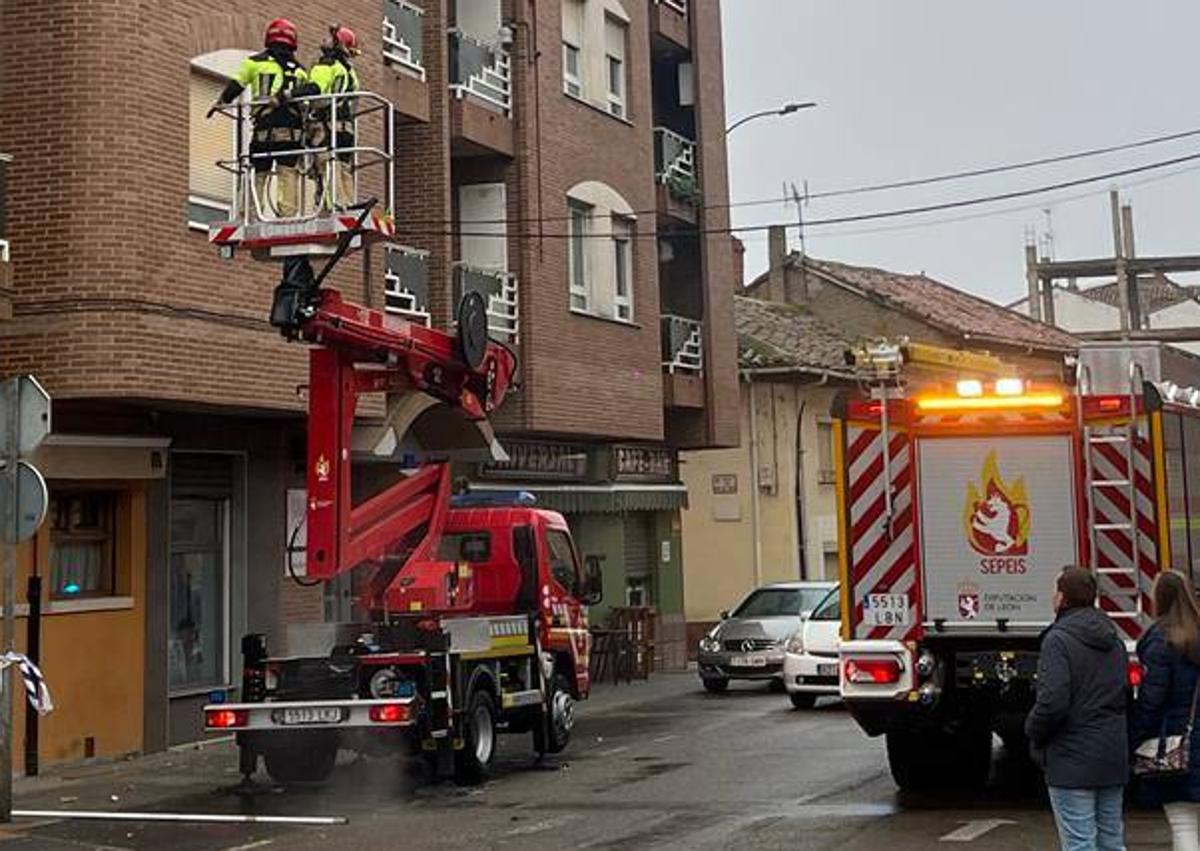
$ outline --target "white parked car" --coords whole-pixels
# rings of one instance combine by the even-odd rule
[[[798,709],[812,708],[820,695],[837,696],[839,692],[838,658],[841,620],[840,589],[834,588],[802,623],[785,645],[783,681],[793,706]]]

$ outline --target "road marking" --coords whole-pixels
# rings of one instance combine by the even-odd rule
[[[963,823],[961,827],[942,836],[939,841],[944,842],[971,842],[1000,827],[1007,825],[1016,824],[1016,822],[1006,819],[979,819]]]
[[[612,756],[629,750],[630,746],[620,746],[617,747],[596,752],[596,755],[603,757]]]
[[[653,743],[664,743],[678,738],[678,735],[672,734],[659,737],[652,740]]]
[[[548,819],[515,828],[506,832],[504,836],[526,836],[546,831],[560,826],[574,819],[574,816],[556,818]]]
[[[249,851],[252,849],[258,849],[273,844],[273,840],[269,839],[267,839],[236,846],[225,849],[225,851]]]

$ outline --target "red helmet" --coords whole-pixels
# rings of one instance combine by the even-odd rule
[[[333,44],[339,46],[351,55],[355,55],[359,53],[359,48],[358,39],[356,33],[348,27],[342,26],[331,28],[331,35]]]
[[[264,42],[267,47],[273,44],[283,44],[294,50],[298,44],[297,27],[289,20],[285,18],[277,18],[269,23],[267,27]]]

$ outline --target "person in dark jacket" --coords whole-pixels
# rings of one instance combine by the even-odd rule
[[[1054,597],[1055,621],[1043,636],[1038,666],[1036,703],[1026,719],[1025,729],[1035,758],[1043,767],[1063,851],[1124,851],[1123,792],[1128,775],[1127,718],[1127,653],[1111,619],[1095,607],[1097,589],[1095,577],[1086,569],[1073,566],[1065,568],[1058,577]]]
[[[1181,574],[1169,571],[1160,574],[1154,583],[1153,594],[1155,621],[1138,642],[1138,657],[1143,669],[1143,678],[1135,705],[1131,728],[1133,746],[1162,735],[1183,735],[1194,709],[1194,696],[1200,670],[1200,616],[1191,583]],[[1174,851],[1200,851],[1200,732],[1195,732],[1190,740],[1188,773],[1178,778],[1142,782],[1141,792],[1148,802],[1163,806],[1172,831]]]

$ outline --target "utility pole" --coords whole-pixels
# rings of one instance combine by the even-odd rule
[[[1078,331],[1073,333],[1085,339],[1100,341],[1125,341],[1136,340],[1166,343],[1200,343],[1200,324],[1181,327],[1149,328],[1149,305],[1141,305],[1137,282],[1142,278],[1178,273],[1200,272],[1200,254],[1161,256],[1138,254],[1135,241],[1132,207],[1128,204],[1122,205],[1116,190],[1110,193],[1111,222],[1114,247],[1113,255],[1099,258],[1060,260],[1036,257],[1036,251],[1026,245],[1027,283],[1031,317],[1038,318],[1039,286],[1056,279],[1066,279],[1073,284],[1080,279],[1116,279],[1120,317],[1119,329],[1107,331]]]
[[[1127,333],[1130,329],[1131,308],[1130,291],[1128,283],[1129,274],[1128,265],[1125,258],[1119,195],[1115,189],[1110,192],[1110,202],[1113,234],[1116,280],[1118,292],[1118,302],[1120,314],[1120,330]],[[1129,339],[1127,335],[1123,339]]]

